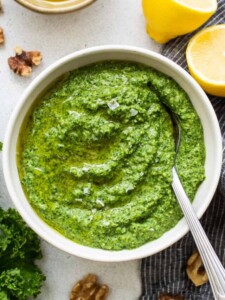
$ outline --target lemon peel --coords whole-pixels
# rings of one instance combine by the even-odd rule
[[[199,27],[207,21],[215,12],[217,8],[217,0],[204,0],[206,1],[198,0],[142,0],[142,5],[144,14],[146,21],[146,29],[149,36],[157,42],[161,43],[165,43],[172,39],[176,37],[193,31]]]

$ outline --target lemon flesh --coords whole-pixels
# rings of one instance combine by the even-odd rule
[[[146,21],[146,29],[151,38],[160,43],[165,43],[172,39],[176,37],[193,31],[199,27],[209,19],[217,9],[217,0],[206,0],[202,1],[198,0],[154,0],[142,0],[143,11]]]
[[[192,38],[189,43],[186,51],[186,55],[188,67],[191,74],[207,93],[214,95],[219,96],[225,97],[225,24],[222,24],[209,27],[201,31]]]

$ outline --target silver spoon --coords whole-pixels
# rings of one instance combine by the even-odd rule
[[[178,121],[176,116],[170,109],[170,108],[164,105],[172,120],[174,128],[174,134],[176,146],[176,153],[174,163],[172,170],[172,187],[183,212],[185,218],[196,244],[204,265],[206,271],[209,279],[214,296],[216,300],[225,300],[225,270],[213,248],[209,240],[196,215],[189,199],[182,185],[177,172],[176,167],[176,160],[177,154],[179,150],[181,134],[181,128]]]

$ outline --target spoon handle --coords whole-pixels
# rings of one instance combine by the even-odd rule
[[[181,183],[175,168],[174,166],[172,170],[173,179],[172,183],[172,187],[179,203],[184,214],[187,223],[192,234],[201,257],[209,279],[214,296],[216,300],[225,300],[225,270],[214,250],[210,242],[207,237],[205,232],[196,216],[190,201],[187,196]]]

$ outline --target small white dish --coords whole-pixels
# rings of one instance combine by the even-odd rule
[[[95,1],[96,0],[16,0],[18,3],[25,7],[29,9],[40,13],[49,14],[60,14],[75,11],[85,7],[89,5]]]

